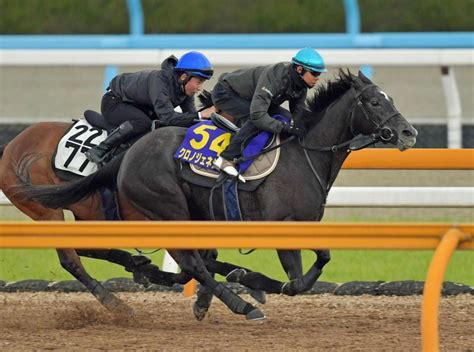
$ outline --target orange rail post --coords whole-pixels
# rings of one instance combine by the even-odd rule
[[[470,239],[470,235],[462,232],[456,228],[452,228],[444,235],[434,254],[433,258],[430,265],[424,288],[422,308],[421,330],[422,334],[422,350],[425,352],[435,352],[439,351],[438,320],[438,316],[440,297],[442,287],[442,283],[448,262],[453,252],[457,247],[460,242]]]
[[[190,297],[195,294],[197,287],[197,281],[194,279],[193,279],[186,284],[185,284],[183,289],[183,293],[185,297]]]

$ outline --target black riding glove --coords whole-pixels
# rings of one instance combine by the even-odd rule
[[[288,133],[289,134],[294,135],[300,138],[304,137],[304,136],[306,133],[306,131],[304,127],[303,126],[299,126],[292,124],[284,124],[282,130],[282,132]]]

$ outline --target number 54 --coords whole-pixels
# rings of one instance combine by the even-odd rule
[[[217,127],[212,125],[202,125],[198,127],[193,130],[196,135],[201,137],[199,141],[195,138],[190,140],[190,144],[194,149],[199,150],[204,148],[208,144],[210,137],[210,135],[208,131],[212,131],[217,129]],[[224,133],[219,136],[215,138],[211,141],[211,145],[209,146],[209,150],[216,152],[218,155],[228,146],[230,142],[231,134],[229,133]]]

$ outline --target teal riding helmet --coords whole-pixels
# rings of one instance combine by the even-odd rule
[[[327,72],[327,69],[325,67],[324,61],[320,54],[314,49],[309,47],[307,47],[298,51],[292,59],[292,63],[303,67],[308,70],[319,72]]]

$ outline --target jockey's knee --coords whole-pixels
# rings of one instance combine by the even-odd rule
[[[130,122],[133,127],[134,133],[138,135],[143,134],[151,130],[152,121],[147,118],[145,119],[138,119],[130,120]]]

